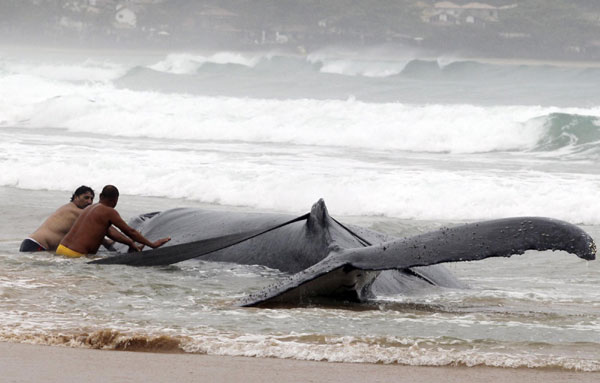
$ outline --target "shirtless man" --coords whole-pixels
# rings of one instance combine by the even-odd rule
[[[142,249],[135,244],[135,241],[153,248],[161,246],[170,240],[170,237],[160,239],[153,242],[147,239],[138,232],[126,224],[114,208],[117,204],[119,195],[118,189],[112,185],[106,185],[101,192],[99,202],[86,208],[75,222],[73,226],[60,243],[56,251],[57,254],[72,257],[80,257],[89,254],[95,254],[103,240],[104,236],[125,244],[134,250],[140,251]],[[122,231],[120,232],[113,228],[112,224]]]
[[[39,228],[21,243],[20,252],[50,251],[55,251],[60,242],[70,229],[85,207],[91,205],[95,195],[93,189],[87,186],[83,185],[76,189],[71,198],[70,202],[62,206],[46,219]]]

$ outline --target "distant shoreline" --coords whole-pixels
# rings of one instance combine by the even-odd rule
[[[478,62],[486,64],[501,65],[515,65],[538,66],[574,67],[575,68],[600,68],[600,62],[590,61],[568,61],[554,60],[538,59],[516,58],[495,58],[473,57],[461,57],[461,60]]]
[[[0,42],[0,55],[5,51],[20,53],[34,49],[36,53],[44,52],[56,54],[65,53],[79,53],[101,55],[113,55],[118,53],[120,57],[124,56],[164,56],[174,53],[184,53],[211,54],[219,52],[241,52],[245,53],[264,52],[279,52],[283,54],[294,56],[305,56],[311,53],[310,51],[304,54],[283,47],[254,49],[232,49],[226,46],[222,49],[202,48],[160,48],[154,47],[146,48],[138,47],[134,48],[121,46],[110,47],[97,47],[55,46],[28,44],[9,44]],[[458,61],[469,61],[493,65],[511,65],[568,67],[573,68],[600,68],[600,61],[561,60],[526,58],[510,58],[458,55],[447,53],[441,53],[436,56],[431,54],[417,55],[411,59],[433,61],[437,60]],[[365,47],[359,47],[356,52],[367,51],[373,48]],[[321,50],[326,51],[336,47],[324,47],[313,51],[317,52]],[[384,59],[390,60],[389,56]]]

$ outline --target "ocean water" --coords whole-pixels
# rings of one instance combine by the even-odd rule
[[[162,268],[138,268],[87,265],[84,260],[67,260],[48,254],[18,254],[18,244],[81,183],[99,190],[105,184],[116,184],[125,196],[118,208],[125,217],[168,207],[200,205],[216,209],[242,209],[303,214],[321,197],[335,218],[401,237],[457,223],[521,215],[550,216],[580,225],[600,242],[600,65],[469,60],[453,57],[420,57],[416,53],[379,49],[356,51],[328,49],[301,56],[274,52],[134,52],[31,50],[0,47],[0,205],[4,217],[0,222],[0,340],[101,348],[238,355],[347,362],[555,368],[600,372],[600,266],[563,253],[529,252],[522,256],[448,265],[469,288],[457,290],[432,287],[383,298],[369,304],[281,309],[254,309],[235,306],[238,299],[285,276],[265,267],[192,261]]]

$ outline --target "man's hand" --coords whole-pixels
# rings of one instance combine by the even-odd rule
[[[133,242],[129,245],[128,253],[135,252],[139,252],[143,250],[144,245],[142,245],[140,246]]]
[[[161,246],[170,241],[171,239],[171,237],[167,237],[158,240],[154,242],[153,241],[152,248],[156,248]]]

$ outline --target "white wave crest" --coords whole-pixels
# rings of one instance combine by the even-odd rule
[[[387,77],[399,74],[405,67],[409,63],[405,62],[363,62],[348,60],[333,60],[323,62],[320,71],[323,73],[336,74],[352,76],[379,77]]]
[[[207,63],[222,64],[234,64],[249,67],[254,67],[264,56],[260,54],[256,55],[251,54],[247,55],[236,52],[219,52],[209,55],[198,55],[187,53],[170,54],[163,60],[155,64],[149,66],[149,68],[157,71],[176,74],[195,74],[201,66]]]
[[[559,112],[599,116],[600,109],[509,106],[490,107],[467,105],[415,105],[396,103],[373,104],[352,100],[271,100],[173,95],[115,89],[111,85],[77,86],[40,80],[29,76],[5,76],[0,79],[0,120],[4,125],[34,127],[60,127],[75,132],[99,133],[111,136],[169,138],[212,140],[236,140],[250,142],[271,143],[432,152],[467,153],[533,149],[544,132],[544,120],[535,118]]]

